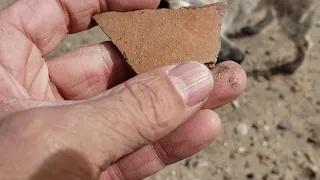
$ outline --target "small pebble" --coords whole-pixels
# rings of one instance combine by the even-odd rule
[[[265,54],[266,56],[270,56],[271,54],[271,52],[270,51],[266,51]]]
[[[269,140],[270,142],[270,137],[268,136],[264,136],[264,140],[268,142]]]
[[[281,92],[279,95],[279,99],[284,99],[285,97]]]
[[[264,146],[262,147],[267,147],[268,146],[268,142],[267,141],[263,141],[262,145]]]
[[[295,157],[302,157],[303,155],[304,154],[300,151],[294,151],[293,154]]]
[[[197,168],[199,162],[198,161],[198,160],[190,158],[186,160],[184,165],[186,166],[184,167],[191,168]]]
[[[226,142],[224,142],[223,145],[224,147],[228,147],[230,145]]]
[[[176,171],[171,171],[171,175],[174,176],[176,176],[177,172],[176,174]]]
[[[248,179],[254,179],[255,175],[252,173],[250,173],[246,175]]]
[[[251,166],[249,162],[250,161],[245,161],[245,163],[244,167],[246,168],[250,168]]]
[[[238,155],[237,153],[231,153],[230,156],[231,159],[236,159]]]
[[[234,101],[231,103],[233,107],[233,108],[238,109],[240,108],[240,102],[236,100],[237,101]]]
[[[310,169],[315,172],[319,172],[317,171],[319,170],[317,166],[313,165],[315,166],[311,166]]]
[[[232,177],[230,173],[224,173],[223,178],[223,180],[232,180]]]
[[[268,180],[269,178],[269,174],[265,174],[262,178],[262,180]]]
[[[198,168],[205,168],[209,167],[210,163],[206,161],[200,161],[198,165]]]
[[[243,124],[239,124],[235,129],[235,132],[240,135],[245,136],[248,134],[248,127],[245,123],[241,123]]]
[[[278,129],[280,130],[287,131],[292,129],[292,123],[291,122],[287,120],[282,120],[284,121],[279,122],[277,126]]]
[[[269,38],[271,41],[275,41],[277,39],[275,37],[271,36],[269,36]]]
[[[279,168],[278,167],[274,167],[273,169],[272,167],[271,173],[276,175],[280,174]]]
[[[266,125],[264,125],[264,127],[265,131],[269,131],[270,130],[270,126]]]
[[[241,154],[245,154],[247,151],[248,150],[244,147],[240,147],[238,150],[239,153]]]
[[[309,137],[307,140],[308,143],[313,144],[317,144],[317,142],[313,137]]]
[[[305,168],[304,172],[305,176],[309,179],[316,179],[317,175],[317,169],[313,169],[312,167],[309,167]]]

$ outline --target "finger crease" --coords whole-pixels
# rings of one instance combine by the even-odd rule
[[[31,56],[33,52],[33,50],[35,47],[33,43],[31,44],[33,45],[29,46],[29,50],[26,52],[29,52],[26,59],[25,64],[24,68],[25,67],[26,67],[24,71],[25,71],[23,74],[24,76],[23,80],[24,78],[23,83],[26,88],[26,85],[26,70],[30,61]]]
[[[89,78],[87,77],[86,72],[83,66],[83,64],[84,63],[80,62],[80,66],[82,71],[85,78],[85,80],[88,86],[88,89],[89,87],[92,92],[93,93],[97,92],[96,91],[91,85],[89,80],[95,77]]]
[[[51,33],[47,36],[38,40],[41,42],[43,42],[48,39],[49,39],[49,42],[46,42],[44,47],[42,49],[42,54],[44,53],[46,48],[51,44],[53,44],[51,43],[57,41],[60,39],[55,37],[59,34],[57,32],[61,29],[66,29],[62,27],[64,26],[62,25],[59,26]]]
[[[26,29],[24,23],[23,22],[25,21],[22,21],[21,16],[22,15],[19,16],[20,24],[22,29],[22,33],[32,42],[34,42],[32,36],[30,36],[30,35]],[[16,29],[18,29],[17,27]]]
[[[116,177],[116,179],[121,180],[125,180],[125,178],[119,167],[118,168],[117,164],[115,164],[111,166],[111,168]]]
[[[66,86],[70,86],[67,88],[63,88],[63,90],[69,92],[67,91],[72,91],[73,89],[78,87],[84,84],[85,82],[86,84],[86,79],[85,81],[81,80],[78,81],[70,82],[69,82],[63,85],[59,85],[62,87]],[[88,81],[95,78],[99,77],[101,76],[93,76],[91,77],[88,79],[87,79]],[[97,83],[92,84],[94,85]],[[100,75],[102,76],[104,75]],[[98,82],[100,82],[99,80]]]
[[[138,105],[140,112],[139,114],[143,116],[143,120],[148,121],[150,121],[147,116],[143,109],[142,104],[142,103],[134,92],[127,83],[124,83],[125,86],[128,90],[132,97],[134,97],[134,98]],[[141,129],[137,128],[136,131],[139,135],[147,144],[151,144],[152,142],[152,140],[151,139],[146,137],[142,131]]]
[[[157,144],[152,145],[155,153],[159,160],[160,163],[161,161],[161,164],[164,168],[166,165],[170,165],[164,162],[170,162],[170,160],[169,156],[167,152],[164,148],[160,142],[155,143]],[[156,146],[158,147],[155,147]]]
[[[91,11],[96,9],[93,7],[92,7],[86,10],[75,13],[72,13],[74,14],[70,17],[74,17],[79,16],[86,13]],[[81,21],[83,19],[89,17],[85,15],[81,20],[80,18],[79,21]]]
[[[70,96],[67,98],[74,99],[79,97],[89,90],[93,91],[91,90],[93,89],[84,88],[83,90],[78,93],[74,96]],[[94,86],[100,82],[99,80],[98,82],[97,82],[91,86]],[[82,82],[81,84],[83,84]]]
[[[64,22],[65,26],[64,26],[66,31],[68,32],[68,28],[67,27],[69,26],[70,18],[70,13],[68,9],[62,1],[63,0],[55,0],[64,17],[63,20],[64,18]]]
[[[29,86],[27,87],[26,88],[27,91],[29,92],[32,87],[33,84],[35,80],[39,75],[40,70],[41,71],[45,64],[45,62],[42,63],[44,64],[40,65],[42,66],[38,68],[36,73],[33,77],[32,81],[31,81]]]
[[[55,98],[59,100],[60,99],[66,99],[63,95],[63,93],[61,93],[61,89],[59,89],[55,82],[54,82],[50,76],[50,73],[49,76],[49,84],[50,88],[52,91]]]
[[[104,75],[105,78],[108,79],[108,73],[110,76],[111,72],[111,69],[107,62],[108,62],[108,59],[105,54],[103,48],[102,50],[102,45],[100,45],[99,48],[100,54],[102,58],[104,64],[106,68],[107,72],[105,71],[103,71]]]

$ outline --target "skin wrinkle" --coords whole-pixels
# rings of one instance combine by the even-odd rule
[[[132,120],[140,119],[138,120],[143,119],[145,118],[143,112],[142,113],[140,109],[138,111],[137,107],[139,107],[139,103],[137,100],[130,91],[129,92],[125,86],[124,89],[121,91],[125,91],[129,94],[126,94],[126,98],[124,98],[120,99],[121,104],[119,104],[119,107],[123,107],[123,111],[119,111],[123,114],[124,114],[128,113],[128,117],[124,119],[134,119]],[[132,130],[128,132],[134,132],[136,136],[137,134],[136,141],[136,142],[140,142],[138,144],[142,145],[149,144],[151,143],[149,139],[146,139],[144,135],[139,130],[139,126],[140,128],[141,124],[136,124],[135,121],[126,122],[128,125],[126,127]],[[131,99],[126,101],[123,99],[127,99],[129,98]]]
[[[26,90],[29,92],[31,89],[34,83],[36,78],[40,75],[43,75],[41,74],[40,73],[42,69],[45,65],[45,62],[43,62],[40,68],[37,68],[37,71],[33,77],[31,82],[30,82],[29,86],[25,86]]]
[[[4,69],[6,69],[8,73],[12,75],[15,74],[16,74],[16,70],[10,67],[8,66],[10,65],[4,64],[4,62],[8,62],[10,61],[5,61],[5,58],[4,58],[2,59],[1,60],[1,65],[2,65]],[[3,40],[5,44],[4,47],[8,47],[6,48],[3,49],[7,49],[9,46],[11,49],[9,50],[12,50],[17,49],[10,43],[13,42],[14,42],[14,39],[10,42],[10,40],[8,44],[7,41]],[[6,34],[4,35],[8,34],[7,35],[14,38],[14,35],[12,32],[8,31],[5,30]],[[5,54],[4,52],[3,54]]]
[[[148,162],[147,162],[139,167],[138,167],[131,171],[132,173],[139,172],[144,172],[140,170],[143,169],[141,170],[146,169],[146,166],[147,168],[149,164],[153,164],[156,163],[162,167],[160,168],[164,168],[165,166],[165,165],[158,156],[155,151],[156,151],[153,147],[152,145],[152,152],[155,158],[154,158]]]
[[[106,55],[107,52],[108,54],[108,51],[103,50],[103,45],[99,45],[98,48],[99,46],[100,55],[101,55],[104,66],[107,71],[103,71],[104,75],[105,78],[108,79],[108,74],[111,74],[112,70],[111,72],[111,69],[108,64],[109,60],[109,59]],[[109,53],[108,55],[110,55]]]
[[[8,100],[2,100],[4,99],[0,100],[0,108],[5,111],[9,113],[9,112],[14,111],[9,109],[13,109],[10,105],[12,104],[10,103],[15,103],[18,101],[15,99],[10,99],[11,102],[8,102]],[[1,123],[1,119],[0,121]]]
[[[126,172],[122,174],[125,174],[130,175],[131,178],[133,174],[135,177],[135,179],[140,179],[142,178],[138,178],[142,175],[138,175],[141,173],[137,173],[135,172],[139,172],[143,173],[144,172],[140,170],[142,169],[146,169],[144,168],[149,166],[149,165],[154,163],[155,162],[159,163],[159,159],[158,159],[157,155],[154,156],[157,157],[153,159],[149,161],[148,161],[143,164],[136,167],[135,167],[133,163],[128,160],[127,163],[128,164],[130,164],[132,168],[130,169],[129,167],[130,171],[124,171]],[[153,151],[154,153],[154,151],[153,147],[151,151]]]
[[[72,91],[72,89],[77,88],[79,86],[83,85],[83,83],[87,83],[86,82],[80,79],[80,80],[72,82],[69,82],[65,84],[61,84],[60,82],[59,87],[61,90],[61,91],[65,92],[65,91],[69,92],[67,91]],[[50,67],[51,71],[57,71],[55,70],[59,68],[56,67],[60,65],[58,64],[63,64],[62,62],[60,63],[56,63],[55,67],[51,67],[51,69]],[[92,77],[91,76],[90,80],[93,78],[94,80],[94,76]],[[55,80],[51,78],[51,79],[54,83]],[[76,96],[79,96],[77,95],[70,97],[73,98]],[[68,88],[64,87],[66,86],[71,86]],[[101,82],[102,81],[98,81],[97,83]],[[65,56],[68,57],[68,54]],[[99,77],[98,79],[100,79]],[[96,84],[95,82],[94,84]]]
[[[53,123],[52,123],[47,126],[50,127],[54,129],[55,130],[51,133],[56,133],[58,129],[62,130],[68,133],[68,134],[72,134],[75,137],[83,137],[81,133],[76,132],[76,129],[75,131],[73,125],[65,124],[59,125],[61,124]],[[67,144],[68,143],[64,144],[67,145]],[[62,142],[62,139],[61,140]]]
[[[156,158],[153,160],[155,161],[162,167],[160,168],[164,168],[166,165],[163,160],[159,155],[157,152],[155,147],[153,146],[155,145],[151,145],[151,147],[152,151]],[[159,146],[163,149],[162,145]],[[165,155],[169,157],[167,154]],[[160,144],[159,141],[158,143]]]
[[[164,125],[158,122],[162,122],[160,120],[164,115],[166,113],[160,113],[157,111],[155,110],[160,109],[164,109],[161,111],[166,112],[168,111],[168,108],[164,107],[159,107],[155,106],[161,104],[156,102],[164,102],[163,100],[160,100],[159,96],[158,96],[154,93],[152,93],[150,97],[151,97],[150,100],[153,111],[154,115],[153,116],[159,120],[155,122],[159,123],[157,125],[157,129],[160,128],[166,128],[167,125]],[[148,89],[148,92],[155,92],[149,86],[142,84],[144,88]],[[141,92],[145,92],[144,91],[141,87]],[[147,117],[148,119],[152,119],[153,118]],[[167,99],[165,102],[168,102]],[[141,104],[140,104],[141,106],[143,105]],[[150,124],[152,124],[151,121]],[[160,79],[162,79],[161,77]]]
[[[61,96],[59,97],[57,97],[55,93],[56,93],[56,90],[54,86],[52,86],[52,82],[51,81],[50,76],[48,76],[48,80],[47,85],[45,92],[45,99],[50,101],[51,100],[61,100]]]
[[[112,170],[116,176],[116,179],[115,180],[125,180],[125,178],[117,164],[115,164],[111,167],[112,169]],[[114,180],[113,178],[110,180]]]
[[[50,49],[50,44],[55,43],[54,39],[55,40],[56,40],[60,33],[58,32],[62,32],[62,34],[65,34],[67,30],[63,33],[61,29],[68,29],[66,28],[62,28],[63,24],[66,24],[66,19],[72,23],[69,16],[73,16],[71,17],[77,21],[82,19],[81,18],[81,17],[85,18],[85,14],[92,12],[98,4],[99,9],[103,8],[106,9],[106,2],[104,1],[101,3],[105,5],[102,8],[101,6],[99,1],[91,3],[89,6],[84,7],[84,9],[80,11],[73,14],[72,13],[72,12],[66,14],[66,9],[68,13],[71,9],[66,7],[70,7],[70,4],[66,4],[66,2],[64,1],[59,1],[55,0],[54,2],[48,0],[43,2],[47,3],[50,7],[53,6],[53,10],[59,9],[61,13],[59,14],[63,14],[61,20],[57,21],[58,23],[59,21],[60,26],[55,29],[51,32],[38,41],[38,45],[42,41],[44,46],[43,50],[41,51],[47,51],[45,50]],[[10,16],[7,16],[8,22],[15,23],[12,25],[17,25],[18,22],[22,23],[18,26],[13,26],[17,28],[16,29],[20,28],[21,29],[22,27],[21,33],[27,35],[32,41],[36,41],[30,37],[30,33],[26,32],[27,30],[25,24],[25,22],[22,16],[18,14],[14,17],[10,19]],[[22,1],[11,7],[17,7],[20,11],[29,11],[29,14],[34,14],[39,12],[34,8],[38,1],[34,0],[35,1],[25,3]],[[100,86],[96,86],[96,84],[100,84],[97,82],[92,85],[91,81],[87,81],[88,85],[89,83],[90,88],[96,88],[91,91],[93,92]],[[14,8],[9,9],[3,12],[7,12],[6,13],[2,13],[1,12],[2,16],[9,12],[13,15],[13,10]],[[107,76],[107,72],[102,72],[105,74],[105,78]],[[31,59],[29,54],[28,61],[32,60]],[[31,79],[37,78],[36,77],[40,75],[34,75],[36,76]],[[28,89],[34,85],[31,85],[33,84],[29,85]],[[49,93],[46,93],[45,96],[49,96]],[[55,5],[59,5],[57,9]],[[63,19],[65,23],[61,23]],[[109,70],[110,70],[109,66],[107,66]],[[25,80],[25,77],[21,79]],[[48,41],[47,43],[43,41]],[[80,16],[77,20],[78,16]],[[25,63],[29,64],[28,62]],[[47,85],[46,88],[48,87]]]
[[[31,49],[27,52],[30,52],[27,56],[25,63],[25,66],[23,67],[26,67],[24,70],[23,76],[24,75],[23,81],[22,83],[24,84],[22,84],[25,88],[26,86],[28,90],[29,89],[27,84],[26,83],[27,74],[26,69],[29,69],[27,68],[29,63],[31,60],[30,61],[31,56],[34,51],[33,50],[34,48],[38,48],[36,47],[32,44],[29,49]],[[31,84],[31,82],[29,86],[30,88]]]
[[[160,161],[162,165],[164,168],[167,164],[164,162],[171,162],[171,159],[167,152],[160,142],[158,140],[154,146],[153,144],[153,148],[156,155],[159,159],[159,163]],[[157,148],[155,147],[157,144]],[[154,150],[156,149],[159,151]]]
[[[32,38],[29,34],[30,33],[27,33],[26,29],[22,20],[21,20],[21,16],[19,16],[20,19],[19,19],[22,30],[21,33],[25,35],[30,41],[31,39],[31,42],[34,42]],[[17,27],[14,28],[19,29]]]
[[[104,123],[102,122],[106,122],[105,119],[108,119],[110,122],[110,116],[106,117],[101,121],[105,128],[111,131],[116,132],[114,133],[106,133],[105,137],[111,138],[109,134],[114,134],[119,135],[121,136],[114,136],[116,141],[114,142],[116,142],[123,147],[128,148],[130,152],[134,151],[136,149],[132,146],[129,145],[133,143],[131,142],[135,142],[135,139],[138,139],[132,135],[124,133],[127,132],[123,130],[126,128],[124,128],[120,130],[116,129],[118,128],[113,128],[116,126],[108,126],[108,123]],[[117,142],[117,137],[124,137],[125,139],[129,141],[130,142],[126,142],[120,143],[118,140]],[[117,116],[116,115],[114,119],[118,122],[118,125],[120,122],[118,121],[122,118],[117,118]],[[127,129],[128,128],[130,127],[132,130],[133,128],[127,125]],[[103,135],[105,134],[99,133]],[[121,123],[124,124],[122,121]],[[116,157],[119,158],[121,157]],[[130,132],[129,130],[128,132]]]
[[[95,91],[93,88],[90,84],[89,80],[87,79],[89,79],[86,74],[86,72],[83,66],[83,62],[82,61],[78,62],[80,63],[80,66],[83,73],[82,73],[85,79],[85,81],[87,84],[92,93],[96,92]],[[82,54],[80,50],[79,57],[80,55],[81,54]]]
[[[62,41],[62,39],[60,35],[59,36],[60,32],[59,34],[60,29],[65,29],[63,25],[60,26],[49,35],[41,40],[41,42],[43,42],[47,41],[48,38],[49,40],[49,41],[43,44],[46,44],[44,45],[38,45],[42,47],[41,49],[42,55],[45,55],[47,51],[49,53],[51,50],[50,46],[51,44],[53,48],[55,45],[56,44],[60,44]],[[63,34],[67,34],[67,32],[63,32]]]
[[[65,18],[62,18],[64,23],[58,23],[60,24],[57,28],[52,31],[47,35],[44,37],[38,37],[37,40],[33,39],[25,29],[23,34],[24,34],[31,40],[36,44],[40,45],[42,53],[44,54],[48,51],[52,51],[50,50],[52,49],[46,50],[46,47],[48,47],[50,43],[53,39],[60,39],[68,33],[67,27],[70,25],[65,22],[69,22],[65,20],[70,18],[68,18],[64,17]],[[53,0],[55,1],[54,5],[58,5],[58,7],[62,12],[58,14],[66,14],[65,12],[67,12],[68,16],[69,17],[68,7],[67,9],[66,7],[64,12],[64,9],[58,0]],[[20,10],[24,10],[27,8],[31,10],[32,10],[32,8],[31,6],[35,4],[37,0],[36,0],[32,2],[34,3],[27,4],[26,7],[25,7]],[[59,38],[51,38],[50,42],[45,43],[44,40],[45,40],[53,36],[58,37]],[[62,34],[58,33],[60,29],[64,29],[63,33]],[[17,30],[18,28],[19,27],[14,25],[14,26]],[[23,23],[21,22],[20,22],[22,25],[24,27]],[[82,13],[86,13],[84,12],[79,12]],[[21,12],[20,14],[22,14]],[[59,22],[61,22],[60,20]],[[42,47],[43,46],[45,47]]]
[[[55,124],[51,124],[50,128],[51,127],[53,127],[53,129],[55,129],[57,128],[62,130],[68,134],[68,137],[71,133],[73,137],[69,139],[85,139],[83,135],[83,132],[80,133],[73,129],[77,129],[78,126],[83,126],[90,127],[91,130],[92,128],[92,132],[99,132],[99,129],[100,127],[93,126],[93,125],[89,123],[83,122],[79,124],[79,121],[77,121],[73,123],[75,124],[65,123],[64,122],[63,126],[59,126]],[[76,147],[77,147],[78,150],[80,150],[86,154],[88,154],[90,153],[90,149],[86,148],[84,143],[79,143],[79,141],[74,141],[75,144],[71,145]],[[66,147],[68,147],[65,145],[69,145],[70,148],[70,142],[66,142],[61,139],[58,138],[53,140],[53,143],[57,143],[56,142],[60,140],[60,143]],[[56,133],[58,132],[56,130],[51,132]],[[111,153],[110,152],[110,150],[107,150],[108,153],[105,154]],[[49,146],[52,142],[48,142]],[[98,142],[102,142],[99,140],[98,138]],[[106,156],[104,156],[100,158],[104,158]],[[98,145],[99,145],[99,143],[95,143]],[[95,166],[98,167],[98,165]],[[45,139],[47,139],[46,137]],[[100,150],[99,152],[101,152]]]
[[[130,165],[131,167],[131,169],[136,170],[138,170],[138,168],[134,167],[134,165],[128,160],[130,159],[125,160],[127,159],[122,160],[126,162],[126,165]],[[123,171],[122,173],[120,166],[119,169],[118,167],[119,171],[122,175],[123,177],[124,175]],[[138,179],[138,174],[134,174],[133,176],[135,176],[135,179]],[[128,170],[127,173],[129,172]],[[117,164],[116,166],[118,166]]]
[[[106,12],[107,10],[107,0],[98,0],[98,4],[100,9],[100,12]]]
[[[63,92],[68,91],[66,92],[71,91],[72,91],[73,88],[78,88],[76,87],[83,85],[81,84],[86,83],[88,82],[84,81],[80,78],[79,78],[80,80],[72,82],[69,82],[65,84],[61,84],[57,86],[54,78],[51,78],[51,79],[53,83],[54,84],[55,84],[57,89],[60,94],[66,94],[61,92]],[[69,58],[69,56],[74,56],[74,57],[76,56],[81,57],[80,52],[81,54],[82,48],[80,48],[77,55],[69,53],[64,56],[65,59]],[[57,71],[58,68],[59,70],[59,65],[65,62],[66,61],[62,61],[59,63],[55,63],[55,66],[53,67],[51,66],[52,71]],[[76,83],[76,85],[71,85],[71,87],[69,88],[64,88],[64,86],[68,86],[74,83]],[[66,97],[63,98],[66,99]],[[77,83],[80,82],[79,84]],[[75,96],[77,96],[76,94]]]
[[[78,93],[78,94],[73,95],[75,96],[70,96],[69,94],[68,99],[77,99],[86,93],[86,92],[91,91],[92,93],[92,86],[94,86],[99,83],[101,82],[99,81],[95,83],[91,86],[89,87],[91,88],[83,88],[83,90],[79,92]],[[87,84],[85,80],[84,82],[79,85],[81,85],[85,83],[86,84]],[[92,79],[94,78],[96,77],[92,77]]]
[[[35,94],[36,97],[38,95],[40,97],[42,96],[42,98],[40,98],[34,97],[34,99],[37,99],[46,100],[45,97],[44,97],[47,92],[46,90],[48,86],[49,78],[48,73],[48,69],[47,64],[43,61],[41,62],[43,62],[42,66],[37,70],[40,70],[36,73],[34,81],[32,84],[33,84],[31,88],[31,89],[27,90],[32,98]],[[32,88],[35,84],[38,85],[38,87],[36,87]],[[41,82],[42,86],[40,86],[39,87],[38,83]],[[39,79],[40,77],[40,81]]]
[[[91,108],[94,116],[89,115],[87,119],[90,119],[90,117],[96,117],[95,123],[97,127],[95,128],[100,130],[102,126],[107,131],[97,131],[101,137],[108,137],[106,138],[110,140],[110,142],[117,142],[118,148],[115,149],[127,149],[127,151],[131,152],[135,149],[132,145],[131,147],[132,142],[134,142],[138,139],[134,133],[134,135],[130,134],[126,134],[125,132],[134,132],[136,131],[125,130],[128,128],[132,128],[128,123],[127,121],[120,121],[128,119],[127,115],[126,114],[125,108],[122,110],[116,107],[125,107],[126,106],[122,103],[126,103],[127,102],[122,102],[118,105],[114,105],[115,109],[111,109],[109,108],[107,113],[100,113],[100,111],[106,111],[106,109],[101,109],[101,107],[98,107],[94,106]],[[120,138],[118,137],[123,137],[121,142],[117,140]],[[117,155],[114,160],[118,160],[119,156]],[[122,128],[121,131],[120,129],[119,131],[120,123]],[[110,153],[109,151],[106,153]]]
[[[22,14],[24,13],[21,13],[19,17],[20,23],[22,27],[24,33],[23,33],[29,40],[35,44],[38,44],[35,42],[39,40],[36,40],[39,38],[37,37],[35,38],[29,33],[30,29],[26,31],[24,23],[26,22],[26,21],[22,21],[21,18],[23,17]],[[32,7],[34,4],[29,5],[28,3],[27,7],[25,10],[26,12],[26,9],[30,9],[29,10],[29,12],[30,12],[34,15],[30,17],[33,17],[37,15],[33,8]],[[29,21],[27,21],[29,23],[31,22]],[[41,38],[40,34],[39,37]]]
[[[51,77],[48,76],[46,85],[44,90],[43,93],[44,96],[43,99],[48,100],[49,99],[48,96],[49,91],[50,92],[48,88],[50,87],[49,84],[50,79],[49,78]],[[48,73],[48,67],[46,67],[47,71]],[[45,65],[47,65],[46,63]]]
[[[84,20],[89,17],[86,15],[86,13],[91,14],[95,14],[93,13],[87,13],[90,12],[95,12],[93,11],[97,8],[94,7],[92,7],[86,10],[81,12],[76,13],[75,12],[73,16],[81,16],[79,15],[85,14],[84,16],[80,18],[78,17],[78,19],[74,19],[72,22],[78,25],[82,23],[80,22]]]
[[[47,82],[51,84],[49,85],[53,88],[51,88],[52,92],[57,99],[60,100],[65,100],[66,98],[62,92],[61,93],[61,88],[58,86],[57,85],[53,78],[51,76],[50,69],[48,65],[49,78],[49,82]]]
[[[26,54],[25,66],[23,67],[27,67],[27,65],[30,61],[30,58],[33,52],[33,50],[35,46],[30,42],[30,45],[24,46],[27,47],[22,50],[29,54]],[[18,74],[13,72],[16,72],[16,70],[10,68],[3,63],[2,64],[9,73],[14,74]],[[26,74],[26,73],[19,73],[24,77],[19,78],[22,84],[25,84]],[[24,71],[25,72],[26,70],[26,68],[22,68],[20,69]],[[9,40],[9,43],[6,44],[6,45],[10,45],[10,42]],[[8,62],[10,61],[6,61],[4,62]],[[14,41],[13,41],[11,42],[16,42]],[[26,49],[30,48],[29,49],[29,50]],[[18,71],[20,72],[20,70]],[[29,44],[29,41],[28,42]]]
[[[152,103],[154,102],[150,99],[152,99],[152,96],[156,96],[153,90],[148,89],[148,94],[145,90],[144,92],[140,86],[147,86],[140,82],[135,81],[134,88],[133,86],[126,82],[124,83],[125,87],[134,99],[138,105],[139,109],[140,118],[145,119],[140,121],[143,122],[150,122],[148,123],[152,126],[145,125],[146,127],[150,127],[154,130],[159,129],[157,128],[162,128],[165,126],[163,125],[162,125],[158,119],[158,116],[159,112],[155,112],[159,110],[159,108],[154,108],[157,107],[153,104],[152,105],[152,114],[150,118],[150,115],[146,111],[142,104],[143,103],[140,97],[137,96],[137,94],[147,94],[149,95],[145,95],[150,98],[144,98],[143,101],[146,102],[146,99],[149,99],[148,102]],[[147,138],[139,127],[137,127],[136,131],[137,131],[140,137],[143,138],[149,145],[152,141],[152,139]],[[133,88],[139,89],[139,92],[136,91],[138,90],[133,90]],[[156,128],[155,126],[152,122],[156,122]],[[146,103],[144,104],[148,104],[150,103]],[[140,116],[142,115],[143,117]]]
[[[67,88],[63,88],[62,87],[63,91],[69,92],[73,90],[74,89],[75,89],[84,84],[89,84],[86,82],[87,81],[82,79],[77,81],[76,81],[60,85],[60,87],[69,86],[71,86]],[[93,76],[88,79],[87,80],[95,79],[96,78],[100,76]],[[98,82],[100,82],[99,80]]]
[[[67,7],[66,9],[65,1],[63,0],[55,0],[56,3],[60,9],[61,13],[62,14],[63,14],[64,23],[65,27],[69,27],[70,21],[70,12],[69,12]],[[66,28],[66,32],[68,33],[69,32],[68,28]]]
[[[52,93],[55,99],[58,100],[64,100],[65,98],[63,97],[61,91],[60,93],[57,87],[54,82],[53,83],[51,76],[50,78],[50,73],[49,75],[49,82],[48,82],[50,87],[52,88],[50,88],[52,91]]]
[[[9,77],[12,83],[11,84],[15,86],[15,88],[18,92],[20,94],[19,98],[22,99],[22,98],[27,99],[29,99],[30,98],[28,94],[26,93],[28,92],[21,92],[23,91],[22,89],[24,88],[21,88],[17,87],[21,84],[18,84],[18,86],[15,80],[15,77],[14,79],[10,73],[8,73],[8,77]],[[25,97],[20,97],[23,96]]]
[[[101,0],[104,1],[106,5],[106,11],[104,12],[110,11],[109,6],[110,8],[109,1],[107,0]],[[99,0],[99,1],[100,1],[100,0]]]
[[[51,51],[52,49],[52,48],[46,51],[45,50],[49,45],[52,40],[57,39],[56,41],[61,41],[61,43],[63,39],[61,38],[63,37],[67,34],[68,30],[67,32],[65,21],[64,23],[62,23],[64,20],[61,21],[61,19],[65,19],[60,17],[62,16],[59,16],[58,25],[46,35],[44,36],[37,36],[36,40],[32,41],[33,42],[41,49],[42,55],[46,54],[46,53]],[[48,42],[45,41],[50,38],[50,37],[54,37]],[[62,29],[63,29],[63,33],[61,34],[59,30]],[[59,15],[65,13],[61,12],[63,13],[58,13]],[[59,6],[58,7],[58,9],[60,9]],[[56,37],[58,38],[53,38]],[[60,4],[56,4],[58,5]],[[54,7],[56,7],[55,5]]]
[[[65,27],[69,27],[68,28],[69,33],[74,33],[79,31],[79,27],[78,27],[75,29],[73,29],[73,26],[81,24],[82,23],[76,23],[82,21],[84,19],[88,18],[88,16],[84,16],[82,19],[78,20],[74,19],[75,15],[80,14],[82,14],[91,10],[95,10],[96,8],[95,6],[91,7],[88,9],[81,12],[73,13],[70,12],[70,9],[68,9],[66,4],[64,0],[62,4],[62,0],[56,0],[59,5],[59,1],[62,5],[63,3],[65,8],[65,13],[66,11],[68,16],[69,22],[68,20],[69,24]],[[72,24],[69,23],[72,22]],[[95,12],[98,13],[100,12]],[[99,8],[100,10],[100,7]]]
[[[22,33],[23,34],[27,36],[28,36],[25,31],[24,33],[23,30],[20,29],[18,25],[17,27],[16,24],[11,22],[10,21],[11,17],[15,17],[14,14],[22,14],[21,11],[23,11],[30,6],[36,3],[37,0],[35,0],[31,1],[29,4],[25,5],[27,4],[22,4],[21,1],[18,1],[19,4],[16,5],[19,6],[17,5],[23,6],[19,9],[16,7],[15,6],[14,13],[12,13],[11,8],[12,10],[11,5],[8,9],[4,9],[4,13],[5,11],[7,15],[3,17],[4,19],[7,18],[9,19],[7,21],[5,20],[3,20],[10,24],[16,29]],[[20,19],[21,20],[21,17],[19,17]],[[19,23],[22,24],[21,22]],[[32,38],[27,38],[30,39]],[[2,18],[1,16],[0,18]]]

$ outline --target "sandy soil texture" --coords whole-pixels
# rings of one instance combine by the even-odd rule
[[[218,111],[223,120],[223,130],[217,141],[200,153],[188,159],[169,167],[148,179],[153,180],[242,180],[250,179],[259,180],[320,180],[320,64],[320,23],[317,23],[311,31],[310,35],[314,43],[314,47],[297,73],[291,76],[254,77],[249,76],[247,89],[243,96],[233,103],[219,109]],[[294,54],[293,43],[283,34],[276,21],[272,25],[256,36],[236,40],[243,50],[247,51],[248,56],[243,66],[249,75],[252,71],[264,69],[287,59]],[[54,52],[48,55],[47,58],[55,57],[79,47],[104,41],[108,39],[98,27],[89,31],[69,36],[63,44]],[[0,0],[0,7],[6,6],[11,0]],[[317,17],[320,18],[320,9]]]

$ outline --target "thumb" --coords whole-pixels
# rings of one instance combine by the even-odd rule
[[[45,131],[45,135],[36,136],[36,140],[31,142],[32,146],[29,147],[24,144],[24,148],[28,147],[30,151],[37,155],[37,162],[30,155],[24,158],[31,158],[25,161],[30,168],[30,161],[35,163],[33,165],[38,169],[43,165],[39,164],[39,155],[43,159],[50,159],[53,153],[58,153],[68,149],[77,152],[77,156],[82,155],[81,159],[86,159],[86,165],[82,165],[88,172],[92,177],[96,177],[103,171],[113,162],[125,155],[130,153],[143,146],[158,140],[167,135],[187,120],[198,110],[199,110],[211,93],[213,86],[213,79],[212,74],[206,66],[195,62],[191,62],[173,66],[165,67],[146,74],[139,75],[132,79],[108,91],[100,97],[85,103],[47,108],[36,110],[23,117],[31,117],[29,121],[34,121],[35,125],[25,127],[30,127],[43,128],[42,133]],[[75,165],[70,162],[66,170],[59,170],[59,172],[66,172],[70,173],[73,169],[83,170],[84,168],[79,168],[79,162]],[[50,167],[51,171],[56,173],[55,167]],[[73,155],[72,162],[77,162],[80,160],[75,160]],[[16,134],[15,138],[20,138]],[[47,118],[44,122],[43,117]],[[42,118],[41,122],[38,118]],[[36,130],[29,130],[28,132]],[[75,166],[78,168],[71,168]]]

